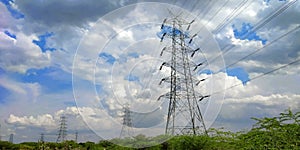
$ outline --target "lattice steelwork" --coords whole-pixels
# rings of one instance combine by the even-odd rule
[[[1,132],[1,123],[0,125],[0,142],[2,137]]]
[[[162,49],[160,56],[166,56],[169,60],[162,63],[159,69],[161,70],[165,67],[170,67],[170,76],[162,78],[159,84],[170,84],[170,91],[162,95],[158,98],[159,100],[163,98],[168,99],[169,103],[165,133],[171,135],[186,134],[190,134],[194,135],[203,133],[206,134],[206,129],[203,118],[200,108],[200,102],[205,98],[209,97],[209,95],[203,95],[195,91],[195,87],[199,85],[199,83],[206,79],[198,79],[195,77],[198,67],[204,63],[194,63],[192,59],[196,53],[200,51],[200,48],[192,48],[193,39],[197,37],[197,34],[190,36],[188,32],[194,20],[188,22],[184,20],[177,16],[178,17],[169,18],[164,20],[162,25],[160,34],[161,42],[166,42],[170,44]]]
[[[133,136],[133,128],[132,130],[133,126],[131,112],[130,107],[128,103],[127,103],[125,104],[124,104],[123,108],[123,112],[122,119],[123,119],[121,132],[120,137],[120,138],[131,137]]]
[[[64,142],[66,138],[67,134],[67,120],[65,116],[61,116],[60,119],[60,126],[58,134],[58,137],[56,142]]]
[[[11,143],[13,143],[14,135],[15,134],[10,134],[9,141]]]
[[[40,140],[38,140],[42,143],[44,143],[44,135],[45,134],[41,133]]]

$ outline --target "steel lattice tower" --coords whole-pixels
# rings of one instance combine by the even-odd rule
[[[10,134],[9,141],[10,143],[14,143],[13,142],[14,137],[13,139],[14,135],[14,134]]]
[[[44,143],[44,133],[41,133],[40,140],[40,142]]]
[[[58,137],[56,142],[64,142],[67,135],[67,121],[65,116],[61,116],[60,119],[60,126],[58,134]]]
[[[189,22],[186,21],[177,16],[178,17],[169,18],[165,19],[161,27],[161,42],[168,42],[167,46],[162,49],[160,56],[165,56],[168,60],[162,63],[159,69],[162,70],[164,66],[170,68],[170,75],[166,77],[162,78],[159,84],[169,84],[170,90],[166,93],[160,96],[158,99],[159,100],[163,98],[169,100],[167,119],[165,133],[171,135],[186,134],[190,134],[194,135],[203,133],[207,135],[206,129],[203,118],[200,108],[200,102],[205,98],[210,96],[208,95],[204,96],[201,94],[195,91],[195,88],[200,82],[206,79],[200,79],[200,80],[195,77],[196,73],[198,67],[204,63],[194,63],[192,59],[197,51],[200,51],[200,48],[192,48],[193,39],[197,36],[197,34],[190,36],[188,32],[190,27],[194,20]]]
[[[1,123],[0,125],[0,142],[2,137],[1,130]]]
[[[123,117],[122,123],[122,127],[120,136],[121,138],[124,137],[129,137],[133,136],[133,132],[132,128],[133,126],[131,112],[129,104],[125,104],[123,107],[123,113],[122,117]]]
[[[78,141],[78,131],[76,131],[75,134],[75,143],[79,142]]]

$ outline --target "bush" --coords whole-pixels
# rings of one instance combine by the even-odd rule
[[[175,150],[187,150],[185,149],[194,150],[204,149],[213,150],[250,149],[300,149],[300,112],[294,113],[289,109],[288,109],[277,117],[252,118],[257,122],[249,132],[243,132],[233,133],[229,131],[223,131],[223,129],[210,129],[208,132],[209,136],[205,135],[191,136],[185,135],[173,137],[167,141],[164,141],[171,137],[164,135],[153,137],[147,137],[144,135],[138,135],[132,138],[122,138],[124,139],[117,138],[107,141],[100,141],[97,145],[93,142],[77,143],[73,141],[67,141],[63,143],[51,143],[47,142],[43,144],[50,149],[79,149],[90,150],[115,149],[128,150],[135,149],[129,147],[142,147],[139,149],[152,150],[158,150],[162,149]],[[29,150],[38,149],[41,143],[27,142],[19,144],[14,144],[0,140],[0,149],[6,149],[13,150],[24,149]],[[123,147],[113,143],[117,143],[128,147]],[[151,147],[144,147],[146,146],[153,146]]]

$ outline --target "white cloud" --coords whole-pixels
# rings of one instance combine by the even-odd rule
[[[1,2],[0,5],[0,11],[1,9],[0,21],[1,33],[3,30],[4,29],[8,28],[12,26],[11,24],[16,23],[18,23],[10,14],[7,10],[7,9]]]
[[[41,93],[41,86],[37,83],[20,83],[7,78],[0,78],[0,84],[11,92],[7,104],[1,106],[1,117],[7,117],[11,124],[21,125],[17,128],[32,127],[46,127],[47,121],[53,127],[57,127],[60,115],[64,114],[69,117],[70,130],[74,129],[83,130],[87,128],[78,113],[95,129],[103,129],[110,133],[112,128],[117,129],[121,126],[113,126],[109,120],[108,116],[113,116],[115,121],[120,121],[116,114],[104,114],[120,110],[123,103],[130,101],[137,112],[148,112],[161,105],[155,100],[167,88],[157,86],[162,76],[167,76],[168,70],[158,73],[152,70],[157,70],[161,62],[157,59],[161,49],[164,45],[159,43],[159,39],[155,35],[159,30],[160,23],[168,14],[165,9],[158,9],[158,3],[152,7],[145,9],[149,4],[140,4],[121,14],[114,14],[120,18],[108,16],[104,17],[104,21],[100,22],[103,26],[97,28],[97,23],[93,23],[109,9],[101,10],[104,5],[101,1],[95,5],[79,2],[86,8],[97,9],[97,13],[88,11],[83,13],[81,7],[74,9],[63,2],[56,6],[59,11],[49,14],[43,13],[47,8],[54,7],[53,2],[34,3],[36,9],[28,9],[28,2],[18,1],[14,6],[25,12],[25,19],[19,20],[13,19],[5,7],[1,4],[0,26],[4,29],[10,31],[17,36],[17,41],[0,32],[0,67],[10,72],[24,73],[31,68],[39,69],[49,66],[57,66],[67,72],[72,72],[72,64],[74,53],[82,35],[95,24],[96,29],[80,44],[85,44],[84,50],[76,55],[78,62],[74,64],[75,70],[75,88],[80,88],[81,92],[75,91],[78,107],[67,107],[61,103],[65,100],[72,101],[71,91],[64,93]],[[237,124],[241,119],[266,115],[275,115],[282,110],[288,107],[299,109],[299,90],[297,71],[297,66],[290,66],[285,69],[275,73],[271,76],[252,81],[244,85],[235,77],[229,77],[222,73],[216,74],[205,82],[204,87],[197,89],[204,93],[224,90],[224,83],[226,78],[226,88],[239,83],[240,85],[228,90],[223,101],[222,96],[210,98],[211,104],[224,103],[219,116],[233,122],[225,122],[235,129],[244,127]],[[236,39],[233,34],[231,25],[235,24],[239,30],[242,22],[249,22],[253,25],[284,2],[273,1],[267,6],[262,2],[250,1],[251,5],[247,9],[243,9],[239,15],[223,30],[216,36],[220,45],[233,44],[237,46],[225,57],[225,62],[229,64],[255,50],[262,47],[261,42]],[[271,47],[265,49],[257,55],[239,63],[252,77],[277,67],[299,56],[299,39],[298,32],[285,39],[278,41]],[[276,18],[258,31],[258,35],[271,41],[291,29],[298,23],[299,3],[289,9],[276,20]],[[211,30],[215,27],[241,2],[230,1],[213,20],[208,20],[225,2],[215,3],[210,12],[200,19]],[[38,46],[34,45],[32,41],[42,34],[49,31],[54,32],[50,45],[58,49],[57,51],[42,53]],[[111,53],[117,60],[113,67],[109,64],[105,64],[98,56],[101,51]],[[209,58],[216,57],[216,52],[211,52],[217,47],[209,47],[214,44],[201,41],[201,46],[206,48],[204,55]],[[202,8],[207,6],[195,1],[182,6],[188,9],[195,3],[199,4],[195,10],[195,14],[203,10],[197,8],[198,6]],[[128,81],[124,78],[130,73],[138,77],[141,81]],[[212,70],[220,70],[221,59],[212,64]],[[138,52],[139,58],[128,57],[129,52]],[[101,86],[98,95],[95,94],[94,75],[96,85]],[[67,10],[81,15],[70,16],[65,14]],[[104,50],[101,45],[106,43],[106,39],[111,41]],[[209,122],[211,117],[207,117],[211,111],[204,110]],[[198,54],[196,62],[205,59]],[[203,33],[198,35],[205,39],[208,34]],[[180,1],[176,1],[178,7],[184,4]],[[194,23],[195,32],[200,28]],[[193,20],[191,16],[184,16],[188,20]],[[120,33],[118,37],[112,38],[115,33]],[[143,27],[141,23],[151,22]],[[210,76],[200,75],[201,79]],[[99,108],[103,104],[104,109]],[[99,64],[95,64],[97,59]],[[113,4],[119,6],[122,4]],[[108,8],[117,8],[112,6]]]
[[[25,99],[23,100],[29,100],[34,102],[36,101],[38,96],[40,95],[41,91],[41,86],[37,83],[23,83],[17,82],[9,78],[5,77],[1,77],[0,80],[0,85],[5,88],[7,89],[12,93],[11,96],[15,98],[19,98],[21,97]]]
[[[256,104],[254,103],[261,104],[267,106],[277,105],[282,106],[296,108],[299,106],[299,101],[300,95],[292,94],[273,94],[266,96],[260,95],[256,95],[248,97],[242,98],[237,98],[239,99],[233,98],[229,98],[225,100],[225,103],[232,103],[230,104],[238,103],[242,104],[243,103],[251,103]]]
[[[0,66],[3,68],[7,70],[12,71],[23,73],[25,73],[28,69],[32,68],[36,68],[38,69],[43,68],[50,65],[51,59],[51,55],[49,51],[42,53],[42,52],[38,46],[33,43],[32,44],[32,40],[37,39],[35,35],[26,35],[21,32],[17,32],[19,33],[15,33],[18,39],[14,40],[6,37],[8,36],[3,34],[5,33],[0,33],[0,59],[1,57]]]
[[[52,128],[56,126],[55,121],[53,117],[49,114],[39,115],[35,117],[33,116],[27,116],[19,117],[12,114],[11,114],[7,120],[7,122],[11,124],[15,124],[25,126],[30,126],[41,127]]]
[[[254,117],[258,117],[277,116],[286,109],[290,108],[294,111],[300,111],[300,93],[294,89],[299,89],[299,85],[295,85],[294,82],[300,79],[300,75],[282,75],[271,75],[248,82],[245,86],[242,82],[235,77],[230,77],[230,76],[226,78],[226,87],[231,89],[226,90],[226,95],[222,101],[223,103],[220,113],[213,127],[225,127],[230,130],[237,131],[242,130],[240,129],[250,128],[253,121],[249,118]],[[225,82],[216,78],[215,83],[220,83]],[[229,88],[235,85],[239,85],[232,88]],[[218,100],[219,102],[222,100]]]

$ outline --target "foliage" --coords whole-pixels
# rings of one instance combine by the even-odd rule
[[[300,126],[299,122],[300,116],[300,112],[294,113],[289,109],[282,113],[281,112],[279,117],[266,118],[251,118],[257,121],[257,122],[251,130],[245,134],[240,135],[238,138],[240,139],[239,144],[238,142],[239,147],[243,147],[245,149],[300,149]]]
[[[19,149],[19,145],[13,144],[9,142],[5,141],[0,141],[0,149],[5,149],[14,150],[18,150]]]
[[[27,142],[18,144],[14,144],[0,140],[0,149],[18,150],[19,149],[25,150],[48,149],[65,149],[88,150],[105,150],[103,149],[112,150],[134,150],[130,147],[140,147],[140,149],[149,150],[158,150],[162,149],[173,150],[195,150],[204,149],[213,150],[250,149],[300,149],[300,112],[294,113],[289,109],[288,109],[277,117],[251,118],[257,122],[249,132],[239,132],[235,133],[221,129],[209,129],[208,135],[190,136],[186,135],[170,137],[165,135],[162,135],[154,137],[147,137],[141,134],[131,138],[117,138],[109,140],[103,140],[96,143],[93,142],[77,143],[73,141],[66,141],[62,143],[55,143],[47,142],[43,143]]]

